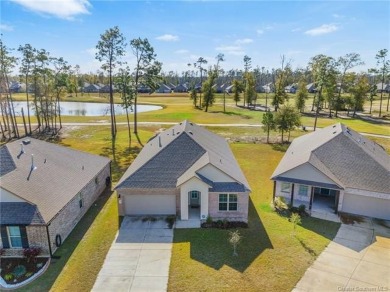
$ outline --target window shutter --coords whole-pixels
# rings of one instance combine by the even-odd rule
[[[20,226],[20,231],[21,235],[22,245],[23,248],[27,248],[29,247],[27,235],[26,228],[25,226]]]
[[[6,226],[2,225],[1,224],[0,230],[1,228],[1,236],[2,240],[3,248],[10,248],[9,242],[8,239],[7,229]]]

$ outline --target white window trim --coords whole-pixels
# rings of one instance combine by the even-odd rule
[[[227,197],[227,202],[226,200],[227,208],[226,210],[220,210],[220,203],[226,203],[224,202],[220,202],[220,195],[225,195],[225,193],[220,193],[222,194],[218,194],[218,211],[221,212],[237,212],[239,208],[238,201],[238,195],[233,193],[232,194],[228,193],[226,193]],[[236,203],[237,207],[236,210],[230,210],[229,207],[230,201],[230,197],[231,195],[235,195],[237,199],[237,201],[235,202],[230,202],[232,203]]]
[[[19,249],[23,248],[23,242],[21,233],[20,228],[19,226],[7,226],[7,231],[8,241],[10,248],[21,248]],[[8,229],[11,227],[18,227],[19,231],[19,235],[21,242],[21,246],[18,246],[16,247],[12,245],[10,230]],[[13,238],[18,236],[12,236]]]

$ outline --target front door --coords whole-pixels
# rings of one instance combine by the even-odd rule
[[[192,191],[190,192],[189,193],[189,204],[191,207],[192,208],[198,208],[200,205],[199,200],[200,202],[200,192],[198,191]]]

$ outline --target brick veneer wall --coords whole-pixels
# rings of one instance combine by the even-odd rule
[[[48,227],[49,231],[52,253],[54,253],[57,248],[55,240],[58,233],[61,237],[63,243],[64,241],[76,225],[88,210],[98,197],[106,188],[106,177],[111,176],[110,169],[110,164],[107,164],[104,169],[100,171],[95,178],[92,179],[78,194],[75,194],[75,196],[57,215],[50,223]],[[83,207],[80,208],[79,203],[79,196],[81,193],[83,200]],[[94,181],[97,177],[97,183]]]
[[[249,196],[249,192],[241,193],[237,193],[238,203],[238,211],[219,211],[219,193],[209,192],[209,214],[213,220],[223,220],[225,219],[231,221],[241,221],[248,222],[248,212]]]

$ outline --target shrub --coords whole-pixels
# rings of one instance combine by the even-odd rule
[[[41,248],[37,247],[29,247],[31,248],[26,248],[23,250],[23,254],[25,258],[26,256],[27,262],[30,262],[30,260],[34,260],[34,262],[36,258],[41,252]]]
[[[168,226],[171,230],[173,226],[176,219],[176,216],[172,215],[168,215],[170,216],[167,216],[165,220],[168,224]]]
[[[298,210],[301,215],[305,214],[306,212],[306,206],[304,204],[300,204],[302,205],[299,205]]]
[[[27,271],[25,266],[23,265],[20,265],[16,266],[12,273],[13,274],[15,278],[19,278],[26,274]]]
[[[0,256],[4,255],[5,253],[5,249],[4,248],[0,248]]]
[[[211,216],[209,215],[208,214],[206,221],[207,224],[212,224],[213,221]]]
[[[31,272],[27,272],[25,275],[26,278],[28,278],[32,276],[34,274]]]
[[[10,281],[14,278],[13,274],[9,273],[10,274],[6,274],[4,278],[6,281]]]
[[[283,197],[276,197],[274,200],[273,205],[275,210],[278,211],[283,211],[288,209],[288,207],[285,201],[285,198]]]

